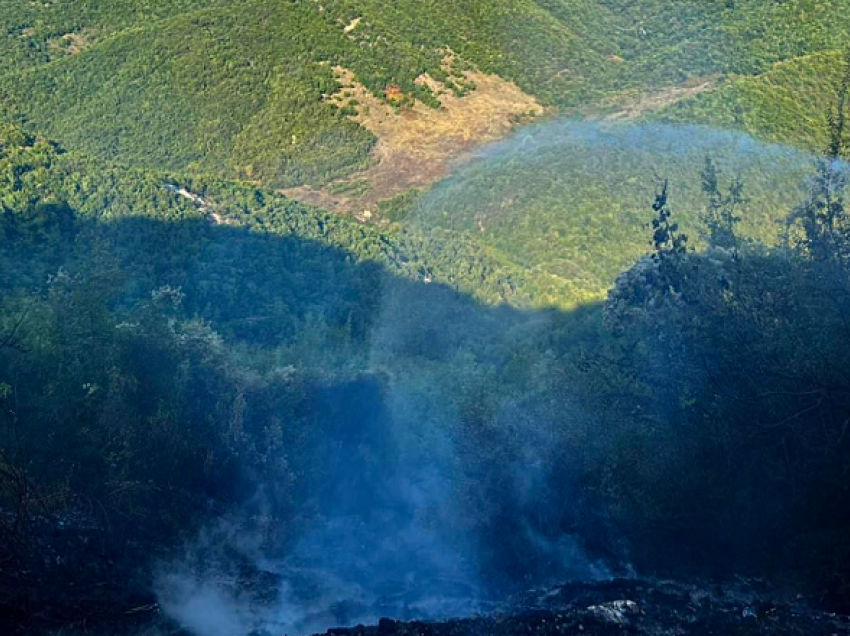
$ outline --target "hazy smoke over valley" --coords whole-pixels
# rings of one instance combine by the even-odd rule
[[[850,635],[850,0],[0,0],[0,292],[0,636],[557,636]]]
[[[755,194],[747,204],[753,213],[743,216],[744,230],[751,230],[781,203],[801,197],[806,175],[812,171],[814,156],[792,147],[760,141],[747,134],[697,125],[645,124],[618,124],[601,122],[576,122],[567,120],[527,126],[507,140],[486,147],[421,198],[411,217],[425,227],[442,226],[479,233],[497,232],[513,223],[536,226],[541,233],[574,223],[576,231],[581,228],[582,214],[592,204],[607,204],[623,215],[622,223],[628,230],[638,230],[647,224],[647,201],[652,202],[659,179],[667,179],[676,186],[671,193],[679,214],[684,214],[692,230],[698,230],[697,216],[703,204],[699,177],[707,157],[716,162],[727,176],[739,176]],[[608,219],[609,210],[597,210],[597,215]],[[636,231],[630,238],[639,244],[642,238]],[[775,232],[781,231],[780,223],[773,222]],[[613,226],[610,231],[623,231]]]
[[[570,451],[559,445],[565,420],[578,431],[590,422],[567,385],[562,387],[556,406],[535,397],[535,374],[549,374],[545,340],[551,336],[555,314],[526,315],[506,308],[481,311],[476,304],[447,289],[423,297],[418,288],[385,275],[379,319],[372,324],[368,372],[317,397],[331,428],[305,432],[315,470],[301,485],[290,528],[279,529],[280,544],[261,527],[268,503],[261,488],[250,506],[188,544],[184,558],[160,566],[156,589],[164,612],[198,636],[313,633],[331,627],[373,622],[382,617],[402,619],[459,617],[486,611],[512,592],[554,581],[599,579],[630,573],[628,540],[607,537],[607,554],[588,548],[581,526],[589,517],[604,529],[606,511],[587,508],[578,483],[571,483]],[[795,197],[812,160],[801,152],[759,143],[746,135],[696,127],[649,126],[627,127],[558,122],[525,129],[511,139],[488,148],[422,197],[411,214],[411,223],[474,233],[509,255],[512,235],[526,231],[532,243],[579,232],[594,224],[584,216],[608,206],[640,235],[647,222],[646,207],[661,175],[683,185],[675,194],[677,203],[698,210],[698,175],[706,156],[715,157],[729,173],[743,176],[762,195],[747,216],[750,228],[763,223],[767,209],[779,199]],[[497,335],[510,343],[512,329],[518,342],[536,342],[545,354],[526,369],[529,386],[523,398],[487,395],[492,379],[502,371],[470,345]],[[575,265],[580,251],[597,249],[591,232],[553,259],[536,264],[556,278]],[[615,256],[623,269],[647,248],[639,244]],[[602,290],[614,281],[607,272],[587,271],[588,280]],[[496,462],[479,452],[484,445],[499,448]],[[544,207],[549,211],[532,224],[526,217]],[[777,223],[767,233],[777,237],[783,229]]]

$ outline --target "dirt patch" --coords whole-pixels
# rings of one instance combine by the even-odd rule
[[[346,35],[350,33],[356,29],[359,25],[362,20],[362,17],[356,17],[349,22],[343,29],[343,31]]]
[[[372,153],[373,164],[369,169],[318,189],[307,185],[280,191],[289,197],[333,211],[348,213],[367,220],[374,216],[379,203],[414,189],[421,189],[446,177],[457,162],[485,144],[504,138],[517,125],[539,118],[546,111],[534,97],[525,93],[516,85],[497,76],[471,71],[457,74],[459,83],[472,88],[461,95],[427,74],[420,75],[416,82],[429,88],[440,102],[441,108],[433,108],[394,91],[390,86],[380,99],[363,86],[349,70],[336,66],[334,71],[342,88],[326,99],[338,107],[352,111],[351,118],[373,133],[379,139]],[[719,75],[697,79],[682,85],[668,87],[646,94],[617,97],[597,118],[612,123],[625,123],[715,88],[719,82]]]
[[[304,186],[283,191],[287,196],[328,209],[370,218],[380,201],[394,197],[411,189],[429,185],[447,176],[453,164],[460,158],[484,144],[503,138],[518,124],[541,116],[545,111],[537,100],[512,83],[497,76],[474,72],[463,72],[463,83],[473,89],[460,96],[425,73],[416,82],[428,87],[441,103],[439,109],[408,99],[380,99],[359,83],[351,71],[335,66],[335,73],[343,89],[328,98],[331,103],[353,111],[351,118],[373,133],[378,140],[373,152],[373,167],[346,180],[321,189]],[[345,184],[365,182],[369,186],[347,189]]]
[[[84,31],[77,33],[67,33],[59,37],[49,41],[48,46],[53,55],[76,55],[80,53],[90,45],[93,34]]]

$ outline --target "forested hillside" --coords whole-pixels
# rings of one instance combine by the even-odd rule
[[[393,2],[259,2],[235,8],[231,2],[196,0],[176,3],[58,2],[34,4],[5,1],[0,12],[0,51],[11,61],[0,75],[0,110],[5,119],[51,139],[73,153],[212,183],[224,178],[247,180],[274,200],[273,209],[290,206],[270,192],[285,186],[290,196],[408,229],[415,216],[417,242],[432,231],[422,219],[460,232],[468,260],[488,262],[490,280],[524,278],[530,287],[503,282],[482,295],[514,302],[570,306],[584,299],[601,298],[621,268],[644,251],[636,200],[645,199],[656,175],[683,174],[672,200],[693,206],[692,188],[707,153],[735,154],[707,133],[688,132],[691,148],[680,151],[672,166],[663,149],[667,132],[610,142],[568,140],[570,133],[557,129],[559,144],[535,142],[552,130],[524,131],[504,146],[509,156],[475,162],[423,197],[398,185],[408,183],[421,192],[445,176],[453,159],[494,138],[488,126],[503,132],[525,114],[519,98],[502,99],[511,82],[547,111],[547,118],[562,113],[728,127],[813,152],[823,147],[826,137],[825,108],[838,86],[841,53],[837,51],[850,23],[844,2],[632,2],[500,0],[496,3]],[[771,242],[780,234],[785,202],[799,179],[784,179],[781,166],[763,176],[759,167],[743,169],[751,196],[743,213],[745,234]],[[456,264],[442,281],[471,276],[464,290],[481,288],[479,274],[460,274]],[[251,214],[269,225],[268,207],[253,205]],[[446,112],[423,123],[423,108]],[[440,91],[460,97],[448,106]],[[740,167],[726,165],[729,178]],[[478,91],[478,101],[463,101]]]
[[[269,559],[297,558],[317,573],[331,571],[375,594],[416,563],[415,576],[428,581],[482,576],[490,594],[510,592],[532,581],[630,571],[680,576],[750,574],[790,577],[836,610],[846,601],[847,504],[843,481],[847,465],[844,323],[848,216],[842,206],[821,212],[843,192],[844,164],[823,161],[808,192],[787,207],[795,239],[778,250],[747,241],[737,233],[740,193],[707,164],[700,176],[706,251],[689,252],[662,184],[644,216],[656,229],[645,234],[652,251],[620,277],[604,308],[594,304],[571,312],[523,311],[478,303],[430,276],[409,276],[406,252],[369,228],[294,205],[277,209],[258,191],[229,190],[242,209],[215,207],[216,185],[187,184],[203,203],[166,188],[154,178],[76,159],[47,141],[7,128],[3,137],[3,285],[0,352],[4,561],[13,564],[0,592],[9,628],[22,632],[101,622],[105,631],[157,616],[125,610],[150,606],[152,588],[168,613],[155,619],[163,628],[205,633],[184,610],[208,593],[237,594],[226,581],[259,576]],[[169,561],[181,539],[225,516],[256,547],[248,549],[228,531],[161,581],[145,569],[152,552]],[[235,633],[267,628],[306,629],[308,617],[277,619],[269,600],[257,599],[257,614]],[[84,617],[68,593],[32,613],[26,603],[45,603],[46,579],[90,589]],[[286,575],[263,584],[263,594],[290,589]],[[464,571],[446,570],[447,554],[464,559]],[[320,598],[342,594],[320,577]],[[445,261],[455,268],[465,263],[456,250]],[[424,259],[430,244],[423,239],[414,252]],[[251,223],[253,205],[266,211]]]
[[[850,212],[847,208],[850,98],[850,2],[805,0],[396,0],[85,0],[0,1],[0,239],[0,633],[257,636],[308,633],[341,624],[476,614],[551,581],[606,580],[616,576],[728,581],[752,576],[767,597],[793,597],[813,610],[850,613],[850,378],[850,285]],[[747,633],[783,634],[776,609],[747,600],[743,610],[711,609]],[[588,635],[633,629],[632,623],[588,622]]]
[[[42,137],[34,137],[12,126],[0,128],[5,184],[3,204],[11,238],[28,235],[24,228],[35,228],[45,236],[35,244],[50,252],[61,237],[55,234],[60,227],[74,237],[89,237],[82,229],[99,223],[102,231],[123,222],[144,221],[173,225],[185,222],[195,228],[176,243],[164,243],[161,249],[132,253],[137,240],[118,236],[111,238],[115,249],[126,252],[120,259],[138,277],[157,261],[191,264],[202,251],[213,228],[221,225],[247,237],[279,236],[317,242],[346,252],[345,261],[373,261],[401,277],[446,283],[488,302],[511,301],[524,306],[535,301],[523,283],[527,275],[520,269],[494,261],[480,245],[450,232],[420,232],[402,229],[387,233],[351,220],[300,205],[287,198],[254,188],[217,180],[194,180],[188,177],[177,187],[167,175],[116,167],[65,151]],[[5,270],[10,282],[24,286],[41,282],[61,261],[49,260],[42,265],[36,257],[18,272],[19,263]]]
[[[692,237],[694,246],[705,246],[705,229],[700,218],[704,205],[700,176],[709,157],[720,167],[725,185],[737,179],[746,185],[737,213],[741,219],[739,234],[775,246],[784,234],[788,201],[801,197],[803,184],[814,168],[814,158],[791,148],[763,144],[748,136],[696,126],[640,125],[626,128],[568,122],[527,128],[516,138],[489,148],[479,160],[471,162],[407,206],[403,223],[414,228],[447,228],[491,249],[495,256],[529,272],[527,279],[540,303],[568,307],[582,302],[603,300],[618,274],[647,251],[645,201],[651,200],[661,178],[671,180],[670,200],[682,228]]]
[[[748,131],[763,139],[815,150],[825,147],[829,134],[825,123],[825,106],[840,85],[843,51],[828,51],[795,58],[777,64],[764,74],[756,76],[732,76],[714,90],[677,103],[654,114],[653,118],[671,122],[684,123],[696,121],[717,126]]]
[[[554,109],[592,110],[595,104],[612,106],[632,95],[698,78],[761,75],[778,62],[838,48],[850,22],[844,2],[791,1],[703,2],[520,0],[444,2],[288,1],[233,3],[216,0],[196,0],[173,3],[123,2],[72,2],[24,3],[6,0],[0,6],[0,52],[6,60],[0,84],[4,114],[76,150],[141,166],[212,173],[222,176],[262,180],[267,186],[319,185],[367,166],[375,137],[323,97],[339,89],[331,67],[348,68],[371,93],[391,101],[416,98],[437,106],[432,89],[416,79],[426,73],[454,92],[474,89],[463,71],[475,69],[502,77]],[[756,122],[749,130],[765,132]]]

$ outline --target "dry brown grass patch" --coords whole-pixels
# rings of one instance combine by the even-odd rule
[[[76,55],[80,53],[90,45],[93,34],[84,30],[76,33],[67,33],[57,38],[52,39],[48,44],[50,51],[55,55]]]
[[[387,92],[387,100],[380,99],[359,83],[351,71],[336,66],[335,71],[342,88],[328,100],[340,107],[352,106],[357,113],[351,118],[373,133],[378,140],[373,152],[374,165],[367,170],[351,177],[350,182],[365,181],[370,185],[365,192],[359,187],[354,194],[345,194],[345,183],[337,183],[323,189],[316,189],[306,186],[285,190],[285,195],[333,210],[351,213],[368,218],[374,211],[380,201],[394,197],[411,189],[429,185],[445,177],[457,160],[484,144],[503,138],[519,123],[541,116],[545,111],[537,100],[512,83],[497,76],[474,72],[463,72],[464,83],[476,87],[461,97],[428,75],[421,76],[417,82],[428,87],[439,99],[441,106],[438,110],[416,101],[407,100],[405,95]],[[413,104],[403,108],[396,106],[400,102]]]

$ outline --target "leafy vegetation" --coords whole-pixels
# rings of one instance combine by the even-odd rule
[[[131,29],[115,29],[115,34],[82,52],[8,76],[3,83],[9,112],[35,125],[69,146],[103,157],[120,158],[140,166],[203,170],[221,175],[257,178],[278,186],[321,181],[364,165],[373,138],[322,97],[338,90],[330,66],[339,65],[354,71],[361,82],[378,96],[395,84],[404,92],[432,101],[433,96],[415,81],[424,71],[461,89],[462,77],[450,78],[444,69],[443,59],[454,45],[462,49],[473,28],[483,38],[500,36],[499,29],[508,23],[527,30],[539,27],[537,18],[527,25],[511,22],[515,7],[506,2],[504,11],[488,4],[486,13],[475,3],[448,12],[442,4],[392,6],[365,3],[366,21],[347,35],[343,29],[359,13],[346,3],[331,3],[321,8],[314,2],[257,2],[235,11],[232,4],[210,2],[204,8],[143,19]],[[114,121],[94,136],[89,126],[93,113],[113,113]],[[543,24],[557,35],[540,44],[564,48],[567,44],[555,22]],[[492,43],[474,51],[481,62],[501,55]],[[108,21],[111,14],[104,9],[91,19]],[[68,106],[56,109],[57,94]],[[28,27],[7,27],[22,34]],[[523,42],[535,41],[526,31]],[[61,12],[53,18],[63,24]],[[54,25],[49,32],[65,29]]]
[[[492,259],[474,242],[444,231],[424,233],[404,229],[389,233],[319,210],[306,208],[289,199],[256,188],[213,179],[186,179],[180,187],[205,201],[206,208],[181,195],[165,175],[109,166],[73,153],[64,153],[58,146],[9,126],[0,129],[0,148],[5,149],[2,161],[7,187],[2,201],[8,226],[8,239],[16,244],[27,234],[24,227],[45,225],[39,232],[54,232],[59,223],[52,215],[64,210],[63,231],[72,236],[90,236],[81,230],[94,222],[102,224],[101,233],[105,235],[121,221],[146,219],[167,224],[190,223],[161,247],[148,251],[140,249],[141,237],[114,232],[110,239],[113,248],[122,252],[121,261],[137,277],[174,266],[189,268],[209,241],[217,224],[241,231],[249,242],[257,236],[271,235],[321,243],[350,253],[343,261],[372,261],[405,278],[447,283],[489,302],[510,300],[520,305],[532,303],[532,297],[522,288],[526,273]],[[51,260],[41,265],[37,257],[26,268],[18,261],[9,264],[4,272],[23,286],[42,282],[59,261]],[[51,233],[40,239],[37,245],[53,245]],[[231,282],[238,287],[238,277]]]
[[[337,408],[375,409],[386,392],[405,407],[389,413],[393,426],[413,426],[425,437],[403,448],[400,462],[420,462],[429,434],[451,439],[453,497],[475,516],[456,518],[482,545],[481,567],[496,581],[558,573],[562,563],[531,547],[541,537],[554,541],[582,516],[582,542],[614,563],[626,557],[620,542],[602,537],[629,537],[632,561],[642,568],[789,568],[821,586],[843,571],[843,561],[814,560],[800,570],[791,555],[797,545],[843,559],[847,522],[839,484],[849,463],[843,432],[847,392],[834,370],[844,368],[843,330],[846,222],[841,196],[844,187],[844,117],[831,115],[834,142],[800,206],[788,212],[788,243],[772,248],[737,234],[746,224],[741,203],[754,193],[723,177],[697,146],[704,165],[694,186],[706,202],[691,211],[691,229],[700,215],[707,223],[702,252],[689,251],[677,211],[687,200],[674,200],[666,183],[657,194],[650,255],[620,276],[606,304],[571,312],[527,312],[478,304],[437,281],[474,286],[483,298],[528,293],[529,281],[505,278],[483,254],[468,262],[451,228],[432,235],[410,228],[387,233],[295,204],[260,190],[212,180],[191,180],[169,188],[161,176],[94,163],[13,127],[2,135],[3,273],[0,352],[3,500],[6,556],[25,564],[41,549],[39,523],[81,514],[119,546],[151,535],[169,542],[232,505],[249,501],[261,483],[272,512],[263,516],[270,545],[285,543],[309,517],[288,523],[324,469],[323,443],[338,420]],[[541,486],[516,496],[508,467],[523,461],[529,439],[540,449]],[[799,177],[795,155],[776,151],[765,161],[790,160],[781,180]],[[648,157],[661,156],[651,137],[638,134],[630,141]],[[360,406],[336,406],[333,397],[354,391]],[[826,526],[836,531],[814,542],[809,536]]]
[[[481,542],[483,569],[493,581],[557,574],[562,564],[533,546],[580,527],[583,544],[613,562],[627,558],[639,567],[695,571],[787,569],[821,586],[845,569],[847,510],[840,484],[849,460],[843,434],[847,392],[834,370],[843,368],[844,252],[817,247],[846,243],[843,207],[828,223],[818,202],[841,192],[816,190],[790,218],[801,220],[796,242],[774,250],[736,238],[734,251],[710,234],[707,252],[688,251],[665,188],[656,199],[652,255],[622,275],[604,308],[590,307],[571,313],[527,312],[481,305],[436,282],[397,277],[384,238],[369,242],[370,229],[295,207],[278,214],[295,228],[289,232],[212,223],[194,204],[151,181],[137,190],[149,200],[148,214],[121,214],[122,199],[139,174],[102,171],[88,175],[87,196],[69,197],[58,177],[75,164],[53,145],[11,129],[3,137],[3,297],[0,323],[3,507],[19,513],[3,518],[6,556],[28,565],[46,519],[84,518],[114,542],[170,541],[234,505],[250,501],[260,483],[270,507],[261,518],[270,546],[285,545],[312,517],[292,519],[326,469],[323,445],[338,424],[339,408],[370,416],[388,394],[405,405],[386,424],[418,432],[397,461],[422,463],[431,436],[451,438],[453,496],[470,515],[454,519]],[[741,192],[707,168],[699,187],[709,196],[704,215],[733,220]],[[507,467],[522,465],[530,439],[539,453],[540,486],[519,488]],[[270,205],[256,189],[233,218],[250,218],[251,205]],[[210,205],[221,185],[186,184]],[[358,235],[364,257],[332,245]],[[801,544],[819,556],[800,567],[794,557]],[[314,240],[302,236],[333,220]],[[362,479],[380,479],[368,462]],[[619,538],[629,538],[628,558]],[[812,539],[825,526],[835,531]]]
[[[775,245],[783,233],[788,201],[798,198],[806,174],[814,169],[814,160],[802,153],[783,147],[764,145],[747,136],[699,127],[660,126],[616,127],[569,123],[547,124],[524,131],[511,140],[489,150],[482,158],[464,167],[421,197],[404,222],[418,228],[440,227],[459,232],[490,248],[494,256],[529,271],[528,279],[538,303],[565,306],[603,298],[621,271],[645,253],[648,245],[644,230],[647,224],[643,202],[653,199],[655,183],[663,177],[671,180],[670,203],[678,210],[677,221],[694,237],[695,245],[704,245],[700,177],[707,155],[714,158],[725,174],[724,179],[738,178],[747,184],[747,194],[739,209],[741,236]]]
[[[835,51],[801,57],[778,64],[763,75],[752,77],[732,76],[715,90],[671,106],[655,114],[654,118],[672,122],[700,122],[724,128],[736,128],[752,132],[763,139],[815,150],[826,147],[828,133],[824,113],[841,80],[841,52]]]
[[[847,30],[844,2],[700,2],[515,0],[444,2],[282,2],[191,0],[169,3],[0,2],[1,50],[16,67],[0,76],[1,111],[15,125],[0,124],[0,582],[0,616],[20,616],[21,597],[45,580],[85,582],[90,562],[149,557],[238,510],[247,515],[261,554],[287,550],[308,527],[325,526],[337,491],[363,493],[367,515],[399,473],[440,477],[446,500],[417,499],[415,516],[436,534],[457,532],[476,547],[475,573],[503,591],[543,578],[572,576],[564,536],[612,569],[682,575],[755,573],[793,578],[835,609],[847,608],[850,549],[848,349],[850,218],[846,209],[848,70],[833,51]],[[473,67],[512,79],[551,107],[608,107],[641,91],[704,75],[733,73],[716,88],[659,114],[675,122],[708,121],[827,151],[818,156],[699,126],[543,124],[488,150],[431,190],[408,192],[379,206],[380,223],[364,224],[303,205],[274,192],[279,186],[330,181],[367,165],[375,139],[322,98],[338,89],[332,68],[338,63],[400,110],[411,94],[434,106],[434,96],[416,79],[426,72],[456,92],[468,91],[462,70]],[[56,557],[66,527],[86,534],[74,561]]]
[[[252,179],[276,188],[307,183],[319,185],[367,166],[374,137],[323,98],[339,89],[330,67],[349,68],[374,95],[385,96],[390,89],[435,105],[434,94],[417,79],[425,72],[458,93],[469,89],[462,71],[473,66],[514,81],[549,106],[580,108],[629,92],[719,73],[760,74],[777,62],[838,48],[849,21],[843,2],[658,2],[644,0],[621,3],[516,0],[445,2],[396,2],[391,5],[370,0],[323,2],[250,2],[237,7],[219,0],[188,0],[168,4],[142,2],[28,3],[4,0],[0,14],[0,54],[10,61],[0,81],[4,114],[72,148],[100,158],[119,159],[137,166]]]

